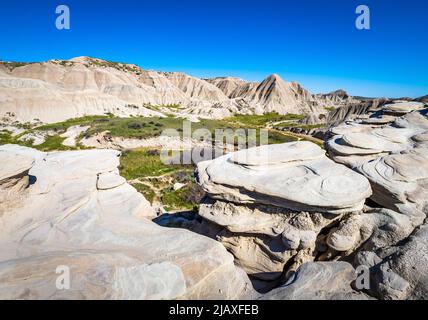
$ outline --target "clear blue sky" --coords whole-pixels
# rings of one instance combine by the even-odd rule
[[[236,0],[122,0],[118,1],[110,0],[42,0],[2,0],[0,8],[0,59],[11,61],[43,61],[51,59],[66,59],[84,55],[137,64],[144,68],[168,71],[183,71],[196,76],[206,77],[228,75],[237,76],[249,80],[260,80],[272,73],[278,73],[287,81],[298,81],[313,92],[324,92],[342,88],[355,95],[374,96],[419,96],[428,94],[428,1],[424,0]],[[60,4],[69,5],[71,12],[71,31],[58,31],[55,27],[55,7]],[[371,10],[371,31],[360,31],[355,28],[355,10],[358,4],[367,4]]]

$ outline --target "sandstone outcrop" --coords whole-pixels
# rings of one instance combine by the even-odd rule
[[[354,265],[364,265],[370,269],[372,286],[370,292],[374,296],[380,299],[395,300],[413,299],[414,300],[426,299],[428,295],[428,225],[424,224],[419,228],[408,238],[399,245],[385,248],[375,252],[371,251],[363,251],[359,252],[355,259]]]
[[[321,148],[309,142],[297,142],[288,144],[264,146],[236,152],[211,161],[198,163],[198,181],[209,196],[200,206],[199,214],[208,221],[223,228],[217,235],[217,239],[235,256],[237,264],[254,278],[264,281],[274,281],[281,277],[285,267],[288,275],[304,263],[312,261],[318,257],[327,254],[329,250],[327,241],[328,231],[345,216],[360,213],[363,208],[365,200],[371,195],[371,189],[367,179],[342,165],[335,163],[327,158]]]
[[[28,148],[11,145],[0,146],[0,197],[0,246],[0,298],[7,299],[227,299],[251,297],[252,289],[245,274],[234,266],[232,254],[227,253],[220,243],[184,230],[161,228],[146,218],[154,217],[154,212],[147,201],[118,174],[119,152],[111,150],[96,150],[44,153]],[[56,286],[58,267],[69,268],[71,279],[69,290],[62,290]]]
[[[293,277],[284,285],[262,296],[261,299],[272,300],[368,300],[370,297],[360,292],[355,291],[351,286],[352,282],[356,279],[357,274],[351,264],[344,262],[311,262],[301,266]]]
[[[373,215],[355,216],[345,221],[329,235],[327,242],[333,249],[346,251],[356,247],[360,248],[355,258],[354,265],[365,265],[370,268],[374,287],[370,289],[372,295],[382,299],[419,299],[427,296],[428,282],[426,278],[427,234],[426,216],[428,212],[428,139],[428,109],[423,103],[409,102],[398,102],[383,106],[379,116],[392,118],[391,122],[387,124],[369,122],[358,119],[346,123],[330,130],[331,137],[326,144],[331,158],[352,168],[369,180],[373,190],[372,200],[386,209]],[[347,234],[354,234],[358,237],[341,237],[342,229]],[[334,244],[339,241],[341,245]]]
[[[428,146],[427,142],[428,128],[428,119],[423,113],[415,111],[397,119],[391,124],[382,126],[363,124],[356,121],[347,123],[331,129],[331,138],[326,144],[331,158],[352,168],[369,179],[374,192],[372,198],[377,203],[387,208],[400,212],[409,216],[415,225],[421,224],[427,212],[427,200],[428,191],[425,181],[428,177]],[[403,109],[403,105],[388,108]]]

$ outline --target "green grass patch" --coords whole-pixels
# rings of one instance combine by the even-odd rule
[[[47,136],[45,142],[39,145],[34,146],[32,140],[22,141],[18,139],[29,132],[25,132],[19,135],[14,137],[9,133],[4,132],[0,132],[0,145],[9,144],[14,144],[37,149],[37,150],[46,152],[51,151],[59,151],[74,150],[78,148],[73,148],[65,146],[61,143],[67,138],[63,138],[58,135],[51,136]]]
[[[194,203],[190,200],[192,193],[193,189],[191,183],[181,189],[175,190],[171,187],[162,190],[162,195],[161,199],[162,203],[167,211],[182,210],[193,210],[199,204]]]
[[[0,145],[11,144],[15,143],[15,140],[9,132],[3,131],[4,132],[0,132]]]
[[[282,123],[275,126],[276,129],[282,129],[287,128],[285,129],[298,128],[304,130],[310,130],[325,127],[325,124],[311,124],[311,125],[295,123]]]
[[[334,107],[324,107],[325,110],[329,112],[335,111],[337,109]]]
[[[191,166],[177,165],[169,165],[165,164],[161,161],[159,153],[157,152],[145,149],[138,149],[140,150],[135,150],[124,152],[121,158],[121,163],[119,168],[122,176],[129,180],[130,180],[152,176],[159,176],[174,172],[180,170],[184,169]]]
[[[61,137],[57,135],[53,136],[47,136],[45,142],[39,145],[32,147],[38,150],[46,152],[51,151],[61,151],[72,150],[76,148],[72,148],[62,145],[63,142],[66,138]]]
[[[279,144],[297,141],[298,140],[296,137],[281,133],[272,131],[269,131],[268,142],[270,144]]]
[[[21,141],[18,139],[27,133],[28,132],[24,132],[16,136],[11,136],[13,135],[9,132],[5,131],[1,132],[0,133],[0,145],[10,144],[14,144],[28,147],[32,147],[32,141]]]
[[[135,183],[131,185],[140,193],[152,204],[156,196],[155,192],[148,186],[140,183]]]
[[[225,129],[229,128],[233,129],[237,127],[225,121],[219,120],[202,120],[197,123],[191,123],[184,119],[171,117],[162,118],[158,117],[140,117],[138,118],[111,118],[104,121],[93,122],[89,133],[94,134],[106,131],[110,132],[112,136],[119,137],[145,139],[160,136],[165,129],[173,129],[181,136],[184,130],[184,122],[187,121],[190,125],[192,132],[199,129],[207,129],[214,135],[216,129]]]
[[[251,126],[264,126],[271,122],[287,121],[294,120],[300,120],[305,118],[305,115],[290,114],[284,115],[280,115],[276,113],[268,113],[261,115],[236,115],[232,117],[225,119],[225,120],[233,122],[237,122],[244,125]]]
[[[78,125],[85,126],[90,126],[95,125],[95,124],[100,122],[107,121],[111,118],[111,115],[98,115],[96,116],[88,116],[77,118],[67,120],[63,122],[56,123],[43,125],[36,128],[37,130],[48,131],[65,131],[70,127]]]

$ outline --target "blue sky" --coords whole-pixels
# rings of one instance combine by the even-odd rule
[[[415,97],[428,94],[428,1],[422,0],[246,0],[155,0],[88,1],[70,0],[16,1],[2,0],[0,8],[0,59],[11,61],[43,61],[51,59],[66,59],[84,55],[137,64],[144,68],[168,71],[182,71],[196,76],[205,77],[231,75],[250,80],[260,80],[273,73],[279,73],[286,81],[298,81],[312,92],[326,92],[342,88],[354,95],[399,97],[404,96]],[[360,4],[367,4],[371,10],[371,31],[360,31],[355,28],[355,9]],[[69,5],[71,12],[71,30],[60,31],[55,28],[55,7],[60,4]]]

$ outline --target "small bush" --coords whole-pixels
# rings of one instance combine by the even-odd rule
[[[139,122],[134,121],[130,121],[127,125],[129,129],[132,129],[137,130],[142,128],[142,124]]]

